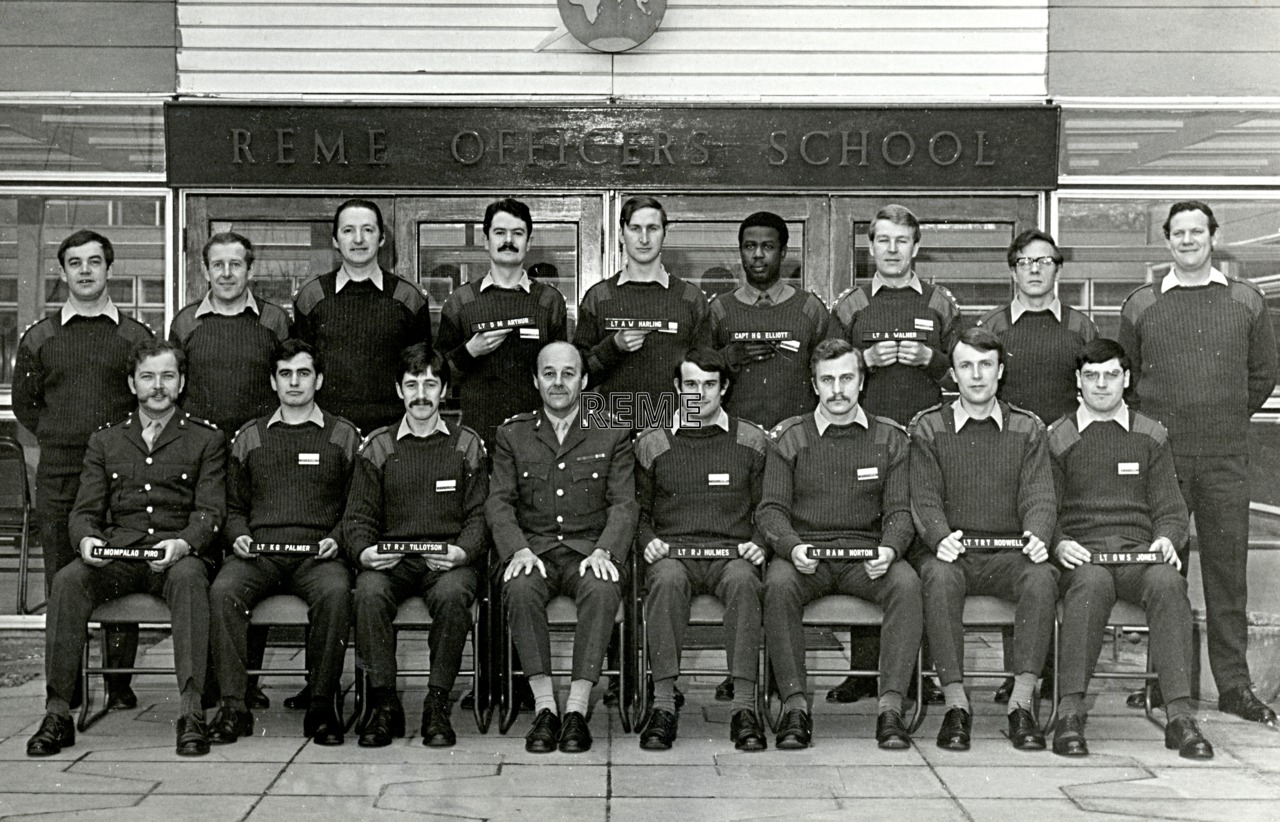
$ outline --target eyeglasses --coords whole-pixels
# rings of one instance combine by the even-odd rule
[[[1015,265],[1018,270],[1027,271],[1032,269],[1033,265],[1038,265],[1042,268],[1048,269],[1056,267],[1058,263],[1053,257],[1040,257],[1036,258],[1026,257],[1019,257],[1015,259]]]
[[[1108,383],[1118,381],[1123,374],[1122,370],[1095,371],[1091,370],[1085,370],[1080,372],[1080,376],[1082,381],[1090,383],[1104,382]]]

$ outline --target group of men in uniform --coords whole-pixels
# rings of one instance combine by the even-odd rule
[[[1194,759],[1213,756],[1190,711],[1191,622],[1186,590],[1188,507],[1196,514],[1210,622],[1209,649],[1223,710],[1263,723],[1276,715],[1252,693],[1246,660],[1247,422],[1275,386],[1276,344],[1260,293],[1211,267],[1218,226],[1207,204],[1176,203],[1165,226],[1174,266],[1124,304],[1120,343],[1099,339],[1091,322],[1056,297],[1063,257],[1049,234],[1025,231],[1008,248],[1015,298],[967,330],[951,293],[916,276],[921,224],[905,207],[885,206],[869,222],[873,280],[842,295],[833,310],[780,276],[789,237],[782,217],[758,211],[739,226],[744,284],[710,301],[661,263],[669,220],[660,202],[643,196],[624,203],[620,223],[626,266],[585,293],[571,345],[563,295],[523,269],[535,226],[523,202],[499,199],[483,215],[489,273],[456,289],[443,308],[434,348],[426,297],[378,263],[386,229],[376,202],[350,199],[336,210],[332,234],[341,265],[301,287],[292,319],[248,291],[254,246],[238,233],[215,234],[203,250],[210,293],[177,315],[167,342],[120,314],[107,297],[112,245],[94,232],[73,233],[58,250],[69,301],[23,336],[14,388],[15,412],[42,444],[38,503],[49,584],[47,714],[27,753],[48,756],[75,742],[70,712],[85,627],[94,606],[136,590],[162,594],[171,606],[180,701],[176,752],[194,756],[253,732],[249,611],[267,594],[290,591],[308,600],[311,630],[304,733],[319,744],[343,744],[335,698],[352,623],[372,709],[358,743],[378,747],[405,733],[392,625],[398,603],[420,593],[431,611],[431,675],[421,720],[424,745],[454,745],[449,702],[478,589],[492,565],[535,710],[527,750],[578,752],[592,746],[587,718],[635,551],[642,569],[654,696],[640,747],[670,749],[678,733],[680,658],[692,595],[712,592],[724,603],[728,676],[716,695],[732,702],[730,738],[741,751],[768,746],[752,697],[762,631],[783,710],[775,747],[806,748],[812,740],[801,613],[806,602],[835,591],[874,601],[885,611],[878,647],[854,633],[853,668],[869,646],[879,672],[876,741],[887,749],[911,744],[903,709],[922,637],[927,637],[947,707],[937,744],[958,751],[970,747],[971,713],[963,677],[963,605],[966,594],[991,594],[1016,602],[1008,692],[1010,741],[1021,750],[1047,747],[1034,715],[1033,690],[1045,665],[1060,591],[1065,610],[1055,753],[1084,755],[1084,696],[1115,595],[1143,603],[1153,628],[1152,653],[1169,719],[1165,744]],[[571,677],[562,712],[553,681],[546,604],[561,593],[578,603]],[[218,685],[218,711],[206,722],[202,702],[209,654]],[[465,425],[445,421],[440,410],[453,386]],[[833,698],[859,698],[846,682]],[[942,403],[947,378],[960,395]]]

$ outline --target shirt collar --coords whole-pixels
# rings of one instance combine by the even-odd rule
[[[340,292],[348,283],[354,281],[344,267],[340,267],[336,278],[335,289],[335,293]],[[383,274],[380,268],[366,279],[375,285],[379,291],[383,290]]]
[[[60,323],[65,325],[70,319],[76,316],[91,318],[99,316],[105,316],[119,325],[119,310],[109,298],[105,305],[95,311],[84,311],[75,306],[69,301],[63,304],[60,315]]]
[[[962,401],[958,398],[952,403],[955,428],[958,433],[967,421],[973,419],[964,407]],[[990,418],[996,423],[997,429],[1003,431],[1003,413],[999,402],[997,401],[994,406]]]
[[[196,310],[195,315],[198,318],[208,314],[216,314],[224,316],[237,316],[243,313],[246,309],[260,316],[261,311],[250,289],[246,289],[238,306],[226,309],[220,307],[212,301],[211,296],[207,293]]]
[[[160,423],[160,430],[163,431],[176,414],[177,410],[177,405],[171,407],[164,415],[154,421]],[[135,412],[140,426],[144,429],[154,420],[149,416],[142,412],[141,407]]]
[[[878,271],[873,275],[871,287],[871,293],[873,297],[881,288],[894,288]],[[909,288],[923,295],[923,289],[918,277],[913,269],[909,276],[905,288]]]
[[[815,422],[819,436],[822,436],[829,427],[836,424],[825,415],[820,404],[815,409],[814,414]],[[858,425],[865,429],[869,429],[869,420],[863,408],[859,405],[857,409],[852,423]]]
[[[664,289],[669,287],[670,276],[664,266],[660,266],[658,276],[653,280],[640,280],[632,275],[628,266],[624,266],[623,270],[619,274],[618,284],[621,285],[630,282],[656,282]]]
[[[1034,309],[1027,306],[1022,301],[1019,296],[1015,296],[1012,301],[1010,307],[1011,323],[1016,323],[1023,314],[1028,312],[1037,313],[1047,310],[1048,312],[1052,313],[1056,320],[1061,322],[1062,318],[1062,308],[1060,299],[1056,296],[1046,309]]]
[[[725,410],[720,408],[717,416],[710,424],[722,429],[726,432],[729,432],[729,416]],[[674,435],[683,428],[686,430],[698,430],[707,426],[694,427],[682,425],[681,415],[676,414],[674,423],[671,428],[671,433]]]
[[[299,424],[313,423],[319,427],[324,428],[324,419],[323,414],[318,405],[313,404],[312,410],[308,417]],[[282,408],[278,407],[269,419],[267,425],[268,428],[277,423],[288,424],[284,421],[282,413]]]
[[[1113,416],[1109,417],[1100,416],[1093,411],[1083,402],[1079,404],[1076,414],[1077,431],[1082,432],[1092,423],[1113,421],[1120,425],[1125,431],[1130,431],[1130,412],[1123,400]]]
[[[526,271],[522,270],[521,275],[515,286],[526,293],[530,293],[531,289],[531,282]],[[482,292],[491,287],[499,287],[493,277],[492,270],[482,280],[479,286],[479,291]]]
[[[1175,288],[1184,287],[1177,275],[1176,266],[1161,280],[1161,292],[1163,293]],[[1208,282],[1226,286],[1228,282],[1226,275],[1216,268],[1212,268],[1208,278]]]
[[[746,282],[735,291],[735,297],[740,301],[748,305],[756,305],[764,295],[768,296],[774,305],[780,304],[790,297],[795,289],[780,278],[774,285],[767,289],[763,290],[758,289]]]
[[[407,419],[407,415],[402,418],[395,437],[397,441],[409,436],[416,436],[410,428]],[[450,432],[442,416],[437,415],[437,419],[435,427],[427,433],[426,438],[438,433],[448,435]]]

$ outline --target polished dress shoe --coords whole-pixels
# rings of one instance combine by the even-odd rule
[[[1046,746],[1045,736],[1039,727],[1033,714],[1026,708],[1015,708],[1008,716],[1008,736],[1015,749],[1022,750],[1044,750]]]
[[[361,747],[384,747],[390,745],[395,737],[403,737],[405,733],[405,715],[398,699],[390,699],[375,705],[369,718],[361,730],[357,745]]]
[[[942,705],[945,701],[945,696],[935,680],[931,677],[925,677],[923,680],[923,697],[917,695],[916,679],[912,678],[908,691],[908,698],[913,700],[921,697],[924,704],[931,705]]]
[[[344,729],[335,709],[330,703],[320,706],[314,706],[308,709],[304,717],[304,735],[311,739],[317,744],[323,746],[341,746],[344,742]]]
[[[466,711],[474,710],[475,704],[475,691],[473,689],[461,697],[459,704],[460,709]]]
[[[732,677],[729,676],[719,683],[715,690],[715,701],[728,702],[732,701],[735,695],[735,685]]]
[[[670,750],[677,736],[678,724],[678,716],[673,712],[658,708],[652,711],[648,721],[639,734],[639,747],[646,750]]]
[[[754,710],[748,709],[739,709],[732,714],[730,726],[730,739],[734,742],[736,750],[745,751],[761,751],[767,749],[767,740],[763,727]]]
[[[202,716],[195,713],[189,713],[179,717],[176,724],[176,754],[182,756],[202,756],[208,754],[210,750],[210,744],[206,725]]]
[[[284,707],[291,710],[307,710],[311,703],[311,687],[309,682],[299,692],[285,699],[283,703]]]
[[[1127,707],[1135,709],[1143,709],[1147,708],[1146,688],[1140,688],[1128,694],[1126,701]],[[1161,689],[1157,682],[1151,689],[1151,709],[1157,709],[1164,706],[1164,702]]]
[[[993,694],[993,702],[1000,704],[1007,704],[1011,696],[1015,682],[1013,677],[1007,677],[1000,685]]]
[[[450,747],[456,744],[457,738],[450,721],[450,706],[447,694],[429,693],[424,702],[421,728],[422,744],[429,747]]]
[[[1221,712],[1233,714],[1248,721],[1275,726],[1277,717],[1275,712],[1267,705],[1258,699],[1250,687],[1245,685],[1220,695],[1218,706]]]
[[[827,702],[847,704],[856,702],[863,697],[873,697],[878,695],[878,684],[874,678],[849,676],[841,683],[827,692],[826,697]]]
[[[220,745],[235,743],[241,736],[248,736],[253,733],[254,721],[253,714],[247,710],[240,710],[226,706],[221,706],[218,710],[208,728],[209,742]]]
[[[876,739],[879,749],[905,749],[910,747],[911,741],[908,730],[905,725],[901,712],[890,708],[880,713],[877,719],[876,734]]]
[[[129,685],[125,684],[111,688],[108,694],[107,707],[109,711],[130,710],[135,709],[138,705],[138,699],[135,693]]]
[[[677,712],[682,709],[685,703],[685,696],[678,686],[673,686],[673,695],[674,705]],[[652,704],[654,697],[654,683],[650,677],[647,686],[648,701]],[[732,694],[732,681],[730,678],[730,691]],[[605,704],[616,704],[616,698],[614,702],[609,702]]]
[[[780,750],[798,750],[807,748],[811,745],[812,733],[811,718],[805,710],[793,709],[784,714],[777,730],[775,741],[775,747]]]
[[[249,711],[256,710],[267,710],[270,706],[270,701],[268,697],[256,682],[250,682],[246,690],[244,699],[246,707]]]
[[[543,709],[536,716],[530,729],[525,738],[525,750],[530,753],[549,753],[556,750],[561,734],[561,722],[559,716],[550,709]]]
[[[1212,759],[1214,755],[1213,747],[1202,735],[1194,719],[1188,716],[1183,716],[1172,720],[1166,725],[1165,734],[1165,744],[1167,749],[1177,749],[1181,757],[1189,759],[1202,760]]]
[[[1052,749],[1053,753],[1065,757],[1083,757],[1089,754],[1087,743],[1083,732],[1084,724],[1083,716],[1073,713],[1061,716],[1055,721]]]
[[[937,736],[937,747],[955,751],[967,751],[970,747],[972,718],[969,711],[958,707],[954,707],[949,709],[945,715]]]
[[[581,753],[590,750],[592,743],[592,737],[585,717],[581,712],[571,711],[565,715],[559,741],[559,751],[566,753]]]
[[[27,755],[33,757],[42,757],[55,755],[65,748],[73,746],[75,742],[75,729],[74,722],[69,716],[65,717],[50,713],[45,716],[38,731],[27,742],[26,751]]]

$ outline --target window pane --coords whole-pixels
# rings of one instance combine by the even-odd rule
[[[0,105],[0,157],[7,172],[37,172],[64,171],[80,173],[161,173],[165,170],[163,110],[159,103],[152,105],[97,106],[79,105]],[[140,201],[134,201],[140,208],[146,205]]]
[[[738,231],[740,222],[680,221],[671,223],[669,235],[663,245],[662,260],[667,271],[689,281],[701,288],[709,300],[718,294],[734,290],[743,282],[741,259],[738,248]],[[804,258],[804,224],[790,221],[787,256],[782,265],[782,280],[797,288],[803,288],[804,279],[801,262]]]
[[[210,235],[232,231],[247,237],[254,245],[255,260],[252,269],[251,289],[256,297],[273,303],[291,313],[293,296],[304,283],[315,275],[332,270],[341,261],[331,242],[331,224],[329,220],[279,222],[242,220],[213,220],[210,224]],[[203,271],[188,271],[188,277],[203,277]]]

